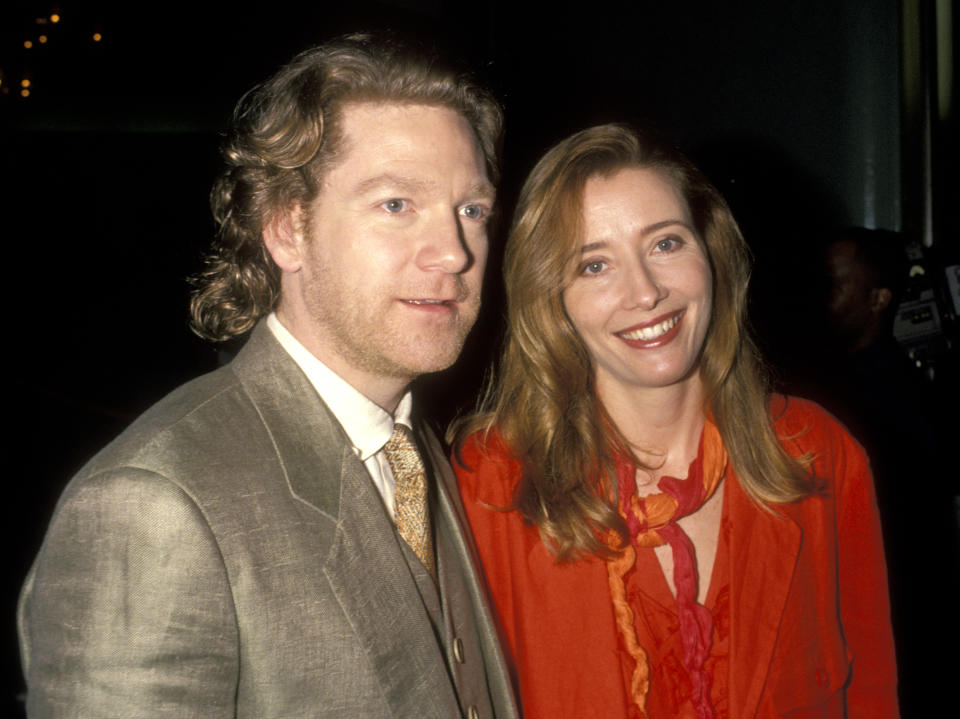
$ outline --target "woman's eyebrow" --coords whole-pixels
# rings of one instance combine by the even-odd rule
[[[646,236],[664,228],[672,226],[680,226],[686,229],[692,233],[693,230],[686,221],[675,219],[668,219],[654,223],[643,228],[639,231],[641,236]],[[581,254],[600,249],[610,244],[606,240],[601,240],[584,244],[580,250]]]

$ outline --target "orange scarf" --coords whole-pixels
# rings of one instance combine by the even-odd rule
[[[608,562],[608,579],[617,625],[629,653],[637,663],[631,678],[631,696],[644,717],[650,670],[646,653],[637,640],[632,609],[626,597],[624,576],[634,566],[637,548],[668,545],[672,548],[675,585],[684,661],[691,678],[694,694],[692,698],[699,719],[713,719],[714,713],[709,697],[709,678],[704,669],[711,642],[712,618],[709,611],[697,602],[698,582],[694,547],[686,533],[676,524],[676,520],[695,512],[711,497],[725,475],[728,461],[722,439],[714,423],[707,417],[700,440],[697,458],[691,463],[686,480],[663,476],[657,484],[661,492],[643,497],[636,497],[636,468],[632,461],[619,456],[617,462],[620,509],[630,533],[631,541],[619,556]]]

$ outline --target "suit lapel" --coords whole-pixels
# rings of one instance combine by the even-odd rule
[[[322,570],[368,656],[388,701],[398,716],[430,715],[426,707],[451,707],[456,712],[457,700],[450,682],[445,660],[440,650],[428,615],[399,543],[399,538],[363,465],[351,455],[340,476],[342,491],[341,513],[331,552]]]
[[[731,530],[729,547],[730,551],[731,627],[730,666],[737,669],[729,677],[731,711],[738,716],[754,716],[768,677],[777,636],[794,572],[802,538],[802,530],[793,520],[776,511],[772,513],[759,508],[744,492],[734,477],[730,477],[727,484],[728,514]]]
[[[256,407],[276,449],[276,453],[291,492],[335,523],[339,514],[341,495],[338,480],[345,457],[351,453],[350,445],[343,431],[297,364],[282,348],[267,327],[263,321],[255,329],[247,343],[231,365]]]

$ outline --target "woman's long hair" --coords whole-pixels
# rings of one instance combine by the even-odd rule
[[[759,503],[791,502],[811,492],[804,468],[781,448],[768,413],[768,374],[746,326],[747,287],[750,269],[749,251],[726,203],[714,186],[678,151],[656,135],[618,125],[603,125],[579,132],[553,147],[538,163],[523,186],[506,249],[504,272],[508,306],[508,328],[505,350],[477,414],[455,425],[457,447],[470,434],[480,431],[485,445],[494,430],[523,467],[513,506],[540,531],[547,545],[563,560],[591,553],[605,558],[613,552],[607,539],[611,530],[626,538],[626,530],[615,504],[615,452],[629,452],[629,445],[609,419],[594,390],[592,358],[564,310],[562,294],[572,279],[570,267],[580,245],[582,195],[587,179],[634,167],[655,169],[674,185],[688,204],[696,233],[706,252],[712,269],[714,298],[711,322],[699,366],[707,402],[743,488]]]

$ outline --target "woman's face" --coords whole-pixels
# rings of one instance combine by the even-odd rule
[[[626,168],[608,177],[596,176],[587,180],[582,197],[583,237],[572,271],[572,280],[563,293],[564,308],[591,355],[601,396],[633,389],[664,387],[688,381],[695,373],[710,321],[712,302],[712,278],[708,259],[696,236],[687,203],[662,173],[653,169]]]

